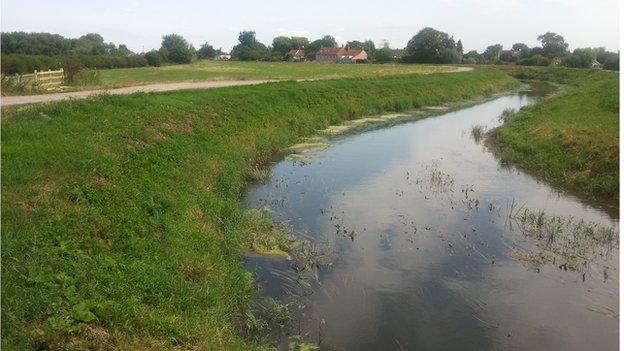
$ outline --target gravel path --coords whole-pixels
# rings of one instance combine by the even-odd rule
[[[84,99],[90,96],[98,94],[130,94],[138,92],[159,92],[190,89],[204,89],[250,85],[254,85],[271,82],[275,80],[247,80],[243,81],[215,81],[193,82],[168,83],[152,84],[139,86],[108,89],[104,89],[81,91],[23,96],[4,96],[0,98],[0,106],[6,106],[37,103],[51,102],[68,99]]]
[[[164,83],[109,89],[102,89],[81,91],[35,95],[19,96],[6,96],[0,97],[0,106],[7,106],[50,102],[68,99],[84,99],[90,96],[100,94],[116,94],[121,95],[139,92],[160,92],[191,89],[206,89],[250,85],[254,85],[279,81],[277,80],[235,80],[231,81],[214,81],[192,82]],[[454,67],[454,69],[446,72],[438,72],[441,73],[448,73],[468,71],[472,70],[472,67]],[[301,79],[297,81],[304,81],[307,79]]]

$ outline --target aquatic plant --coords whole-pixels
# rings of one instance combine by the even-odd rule
[[[515,109],[511,108],[505,108],[498,118],[499,122],[506,123],[508,123],[516,114],[516,113]]]
[[[618,232],[613,228],[608,228],[595,223],[576,218],[572,216],[565,217],[548,215],[544,210],[534,211],[524,208],[507,215],[517,224],[523,236],[533,240],[536,245],[538,252],[526,252],[521,255],[535,263],[542,264],[548,262],[557,263],[561,269],[582,270],[593,264],[605,265],[604,261],[618,246]]]
[[[480,142],[484,136],[487,127],[484,125],[476,125],[471,127],[471,135],[473,139],[477,142]]]

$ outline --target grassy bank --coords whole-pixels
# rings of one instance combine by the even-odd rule
[[[361,116],[477,97],[516,87],[518,82],[495,70],[477,69],[470,72],[327,81],[274,83],[258,86],[123,96],[101,96],[86,100],[2,110],[2,347],[8,350],[43,349],[251,349],[262,340],[243,338],[236,327],[246,322],[245,313],[253,293],[251,276],[240,264],[240,253],[264,240],[261,226],[249,219],[239,198],[248,181],[277,151],[322,128]]]
[[[501,128],[492,135],[492,139],[498,147],[498,151],[504,162],[509,162],[530,171],[551,183],[583,195],[606,201],[616,207],[619,196],[619,74],[601,71],[553,68],[506,68],[507,71],[521,78],[544,80],[564,84],[563,90],[554,96],[522,110]]]

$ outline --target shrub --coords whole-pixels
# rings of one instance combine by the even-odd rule
[[[5,74],[22,74],[31,73],[35,70],[44,70],[65,68],[71,65],[77,65],[83,68],[97,69],[118,68],[140,67],[149,65],[146,58],[138,55],[128,56],[94,55],[75,55],[55,56],[33,55],[3,54],[1,57],[1,71]]]
[[[517,64],[527,66],[549,66],[551,62],[552,61],[548,58],[540,54],[537,54],[525,59],[519,60]]]
[[[612,54],[607,57],[604,63],[604,64],[603,68],[607,70],[619,71],[619,54]]]
[[[162,62],[162,60],[161,56],[159,52],[155,50],[151,50],[153,51],[147,52],[144,56],[149,66],[156,67],[157,67],[161,66]]]
[[[589,68],[595,59],[595,55],[592,49],[588,48],[583,49],[577,49],[571,54],[564,58],[563,63],[566,67],[583,68]]]

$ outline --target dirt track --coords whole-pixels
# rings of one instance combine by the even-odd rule
[[[102,89],[81,91],[58,93],[21,96],[4,96],[0,98],[0,106],[7,106],[51,102],[69,99],[84,99],[90,96],[100,94],[111,94],[122,95],[140,92],[160,92],[193,89],[206,89],[250,85],[254,85],[279,81],[277,80],[234,80],[230,81],[214,81],[192,82],[164,83],[109,89]],[[454,69],[443,73],[463,72],[472,70],[472,67],[454,67]],[[304,81],[307,79],[301,79],[300,81]]]
[[[111,89],[104,89],[81,91],[23,96],[4,96],[0,98],[0,102],[1,106],[6,106],[26,104],[50,102],[68,99],[83,99],[93,95],[102,94],[130,94],[138,92],[159,92],[190,89],[205,89],[249,85],[255,85],[270,82],[273,80],[247,80],[243,81],[215,81],[195,82],[163,83]]]

